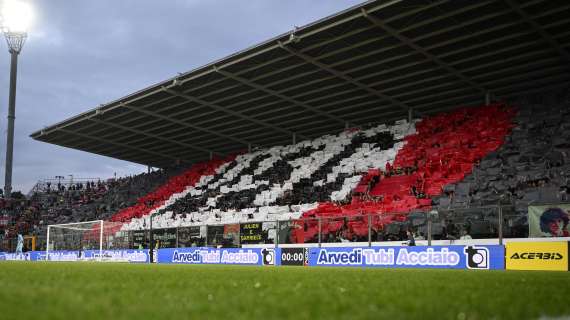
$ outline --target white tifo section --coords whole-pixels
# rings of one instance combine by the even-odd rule
[[[173,195],[161,206],[151,211],[149,215],[131,221],[123,226],[122,230],[138,230],[148,228],[150,224],[149,217],[160,210],[164,209],[187,195],[199,196],[204,192],[216,192],[215,197],[209,197],[206,206],[201,208],[196,212],[187,212],[183,218],[181,214],[174,215],[169,211],[153,218],[153,228],[196,226],[208,224],[228,224],[252,221],[269,221],[297,219],[305,212],[316,208],[319,203],[279,206],[275,205],[276,200],[283,196],[286,191],[293,189],[293,184],[304,178],[308,178],[329,160],[344,150],[355,135],[361,133],[368,138],[382,132],[391,132],[397,142],[392,149],[384,150],[367,143],[362,144],[351,156],[341,160],[332,170],[325,181],[321,180],[314,183],[319,186],[335,180],[340,173],[348,175],[341,189],[332,193],[331,200],[336,201],[344,200],[360,180],[362,174],[373,168],[385,168],[387,163],[393,163],[398,152],[404,146],[403,137],[415,133],[415,122],[410,124],[405,120],[400,120],[391,126],[382,125],[362,131],[345,131],[337,135],[326,135],[313,140],[302,141],[294,145],[278,146],[237,156],[235,160],[237,164],[228,171],[229,162],[216,169],[216,174],[222,174],[222,178],[211,184],[212,176],[203,176],[195,186],[189,186],[183,191]],[[254,207],[241,210],[220,211],[217,207],[217,200],[225,194],[256,188],[261,185],[269,185],[269,181],[255,180],[253,175],[240,175],[243,170],[249,167],[254,158],[263,155],[269,156],[260,162],[254,171],[254,175],[258,175],[273,167],[275,163],[288,154],[298,153],[302,148],[323,149],[315,151],[308,156],[296,159],[288,162],[293,168],[290,178],[282,184],[271,185],[269,189],[257,194],[253,203]],[[240,176],[239,182],[232,185],[221,185],[231,181]]]

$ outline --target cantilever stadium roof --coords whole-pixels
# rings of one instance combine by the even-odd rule
[[[471,1],[410,1],[369,1],[155,85],[33,133],[33,139],[115,158],[158,167],[168,166],[178,160],[191,163],[209,158],[210,152],[223,155],[255,146],[267,146],[291,143],[293,133],[298,140],[340,131],[347,123],[352,126],[373,122],[384,122],[407,117],[410,109],[416,114],[431,114],[463,105],[482,104],[486,92],[502,97],[559,87],[570,88],[570,2],[538,0]]]

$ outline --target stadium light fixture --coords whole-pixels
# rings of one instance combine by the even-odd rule
[[[12,189],[12,172],[13,150],[15,112],[16,91],[17,69],[18,56],[20,53],[27,37],[28,30],[33,19],[33,10],[29,3],[18,0],[5,0],[0,12],[1,18],[1,27],[7,42],[11,58],[10,81],[8,113],[8,126],[6,156],[5,181],[5,186],[4,193],[6,198],[10,198]]]
[[[18,0],[5,0],[2,7],[2,21],[3,31],[6,32],[6,31],[16,33],[27,33],[33,19],[33,11],[31,6],[29,3]]]

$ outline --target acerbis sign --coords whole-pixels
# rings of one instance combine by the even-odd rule
[[[497,246],[471,246],[405,247],[368,247],[346,248],[309,248],[309,266],[349,266],[372,267],[401,268],[442,268],[465,269],[504,269],[504,247],[496,245]]]
[[[569,249],[568,242],[510,242],[506,244],[506,268],[510,270],[534,270],[569,271]]]

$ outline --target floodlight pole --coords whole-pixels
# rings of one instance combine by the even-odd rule
[[[10,87],[9,92],[8,123],[6,155],[5,172],[5,181],[4,194],[7,199],[11,198],[12,184],[13,152],[14,131],[15,115],[16,93],[17,71],[18,56],[21,51],[27,35],[25,32],[4,32],[11,56]]]

